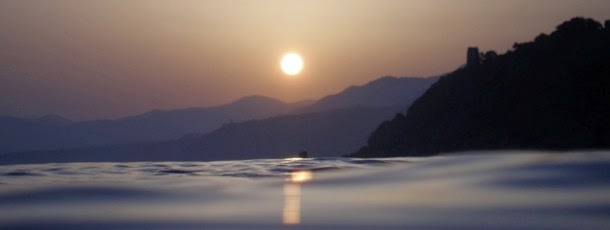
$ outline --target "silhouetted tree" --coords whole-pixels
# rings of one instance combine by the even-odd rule
[[[492,60],[496,58],[498,55],[495,51],[491,50],[480,54],[481,61],[484,63]]]

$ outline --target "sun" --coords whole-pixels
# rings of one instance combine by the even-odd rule
[[[300,55],[296,53],[286,53],[282,58],[280,64],[282,71],[286,74],[292,76],[299,74],[303,68],[303,61]]]

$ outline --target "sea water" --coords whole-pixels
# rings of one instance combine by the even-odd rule
[[[70,163],[0,166],[0,228],[121,229],[180,229],[184,228],[201,229],[426,229],[610,229],[610,151],[560,153],[540,152],[488,152],[468,153],[422,158],[355,159],[351,158],[279,159],[203,162]]]

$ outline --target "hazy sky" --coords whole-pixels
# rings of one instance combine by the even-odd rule
[[[556,25],[575,16],[591,17],[600,21],[610,19],[610,0],[343,0],[297,1],[283,0],[239,1],[221,0],[215,1],[83,0],[1,0],[0,5],[0,115],[31,117],[54,113],[74,119],[112,118],[139,113],[155,108],[165,109],[216,105],[229,102],[245,95],[266,95],[286,101],[316,99],[355,84],[362,84],[385,75],[404,76],[430,76],[449,72],[464,63],[467,46],[477,45],[483,50],[507,51],[513,43],[531,40],[541,32],[551,32]],[[279,58],[287,51],[296,51],[304,57],[305,69],[296,79],[286,78],[279,69]]]

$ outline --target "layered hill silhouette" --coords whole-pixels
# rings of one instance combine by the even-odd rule
[[[606,21],[604,26],[591,19],[575,18],[560,25],[549,35],[541,34],[533,41],[514,45],[514,49],[500,56],[491,51],[483,55],[480,60],[444,76],[410,107],[405,115],[399,114],[394,119],[382,123],[371,135],[366,146],[352,156],[370,157],[375,156],[415,156],[467,150],[510,149],[541,149],[558,150],[610,148],[610,21]]]
[[[183,138],[187,143],[187,147],[183,149],[183,154],[199,158],[203,155],[209,159],[242,159],[265,158],[278,158],[294,156],[301,151],[308,151],[310,157],[338,156],[346,152],[353,152],[363,143],[365,143],[369,133],[373,131],[383,120],[387,119],[403,109],[402,107],[358,107],[339,109],[315,113],[284,116],[235,124],[228,124],[211,133],[197,137]]]
[[[301,151],[309,151],[310,157],[329,156],[338,156],[346,152],[352,152],[365,143],[369,133],[375,129],[379,123],[391,117],[404,107],[356,107],[354,108],[340,109],[308,114],[290,115],[258,120],[252,120],[247,122],[226,124],[220,128],[208,134],[189,135],[177,140],[96,147],[46,151],[32,151],[0,155],[0,164],[67,162],[116,162],[139,161],[196,161],[229,160],[264,158],[281,158],[295,156]]]
[[[22,151],[0,155],[0,164],[15,163],[96,161],[209,160],[285,157],[302,150],[308,150],[312,156],[337,156],[347,152],[352,152],[365,143],[368,135],[380,123],[408,107],[414,99],[422,94],[437,78],[428,79],[385,77],[361,86],[353,86],[340,93],[324,98],[315,103],[307,102],[282,106],[287,104],[272,99],[257,97],[246,98],[228,106],[234,108],[246,108],[253,105],[252,101],[257,101],[261,104],[275,104],[278,110],[269,110],[265,115],[277,111],[291,115],[278,115],[265,119],[252,119],[242,122],[235,118],[232,123],[228,115],[219,119],[218,129],[208,133],[202,132],[183,132],[188,134],[179,139],[172,140],[168,138],[163,141],[144,141],[128,143],[108,144],[101,146],[79,146],[65,147],[58,150]],[[154,111],[146,114],[119,120],[140,121],[144,117],[148,119],[150,127],[154,128],[154,124],[163,121],[168,123],[165,127],[171,127],[171,117],[176,118],[175,111]],[[208,117],[196,116],[183,117],[178,123],[188,127],[189,121]],[[401,91],[400,100],[393,98],[396,92],[395,88],[410,89]],[[340,98],[339,102],[329,107],[325,101],[333,101],[333,98]],[[62,124],[56,128],[60,130],[75,124]],[[277,103],[261,103],[262,101],[275,102]],[[297,109],[284,112],[293,107]],[[178,133],[177,129],[173,131],[174,135]],[[315,104],[325,104],[319,107]],[[102,135],[93,131],[93,134]],[[115,121],[104,121],[111,123]]]
[[[324,97],[312,104],[296,110],[292,113],[307,113],[323,111],[342,108],[347,108],[361,106],[371,106],[388,107],[393,106],[404,107],[410,105],[428,89],[432,84],[438,80],[438,77],[416,78],[401,78],[386,76],[373,81],[361,86],[352,86],[339,93]]]
[[[101,120],[78,122],[74,122],[56,115],[45,116],[39,119],[22,119],[10,117],[0,117],[0,153],[33,150],[44,150],[130,143],[135,142],[168,140],[178,138],[189,133],[206,133],[218,128],[225,123],[264,118],[283,114],[312,102],[294,103],[286,103],[272,98],[260,96],[251,96],[242,98],[230,104],[206,108],[195,108],[172,110],[155,110],[142,114],[114,120]]]

